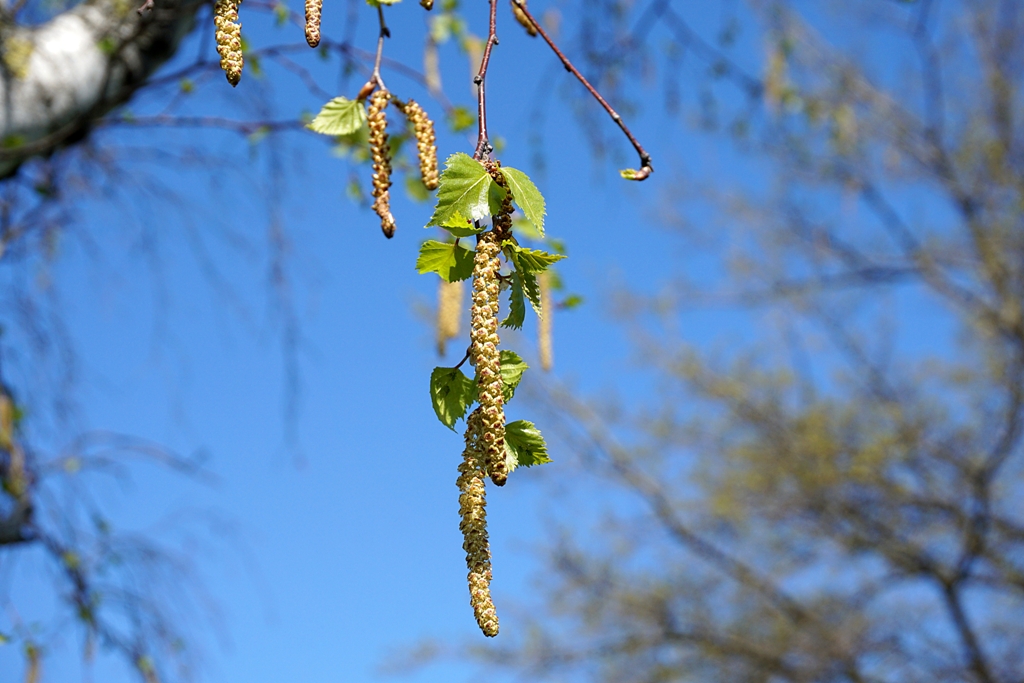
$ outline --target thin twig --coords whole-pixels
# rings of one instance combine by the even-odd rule
[[[489,142],[487,130],[486,115],[486,77],[492,49],[498,42],[496,31],[497,0],[490,0],[489,34],[484,50],[479,71],[473,80],[477,87],[478,101],[478,138],[474,158],[480,160],[489,155],[493,148]]]
[[[559,48],[527,8],[526,3],[522,0],[512,0],[560,60],[566,69],[574,75],[603,107],[629,140],[638,154],[641,166],[639,170],[629,169],[621,171],[623,177],[630,180],[643,181],[653,172],[650,156],[628,128],[621,117],[600,94],[574,66]],[[494,0],[492,0],[492,34],[493,36],[494,14],[493,16]]]
[[[383,91],[387,89],[381,77],[380,71],[383,52],[383,48],[385,39],[390,37],[390,32],[385,22],[382,4],[377,6],[380,29],[374,62],[373,72],[370,80],[378,85]]]

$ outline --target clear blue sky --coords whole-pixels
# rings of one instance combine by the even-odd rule
[[[421,312],[433,303],[436,281],[412,268],[431,206],[407,202],[396,185],[397,237],[384,241],[375,216],[344,198],[349,167],[330,153],[327,141],[292,133],[253,148],[228,132],[146,130],[104,132],[98,139],[128,158],[139,148],[173,150],[188,142],[242,170],[219,180],[207,169],[165,161],[126,163],[145,174],[103,181],[110,192],[80,202],[50,273],[77,356],[76,415],[62,433],[39,435],[54,444],[83,429],[104,429],[142,436],[186,454],[202,452],[216,483],[195,482],[143,464],[132,468],[131,483],[93,485],[115,527],[170,539],[182,538],[175,528],[193,530],[196,542],[185,545],[216,611],[214,627],[195,625],[205,660],[200,679],[221,683],[378,681],[378,667],[422,638],[481,641],[468,602],[454,483],[462,439],[435,421],[426,386],[435,358],[432,327]],[[711,264],[667,236],[658,218],[677,181],[762,183],[754,170],[739,165],[728,143],[692,133],[692,106],[671,117],[657,104],[629,122],[655,158],[656,173],[644,184],[619,181],[617,168],[636,165],[632,151],[603,115],[595,116],[618,159],[596,158],[559,93],[580,90],[539,40],[531,42],[511,20],[501,2],[502,42],[494,52],[489,91],[491,129],[508,141],[501,160],[534,176],[547,200],[549,233],[567,241],[570,256],[561,273],[588,304],[555,320],[557,373],[593,394],[614,386],[629,399],[643,399],[647,385],[634,377],[637,361],[621,329],[610,325],[605,295],[621,281],[654,292],[680,271],[698,279]],[[488,493],[496,598],[504,633],[516,629],[516,608],[529,603],[537,565],[529,550],[545,532],[537,476],[558,477],[558,450],[546,473],[519,471],[505,489]],[[288,436],[286,362],[281,343],[285,327],[269,280],[268,144],[277,144],[283,169],[280,209],[289,246],[284,262],[299,332],[295,438]],[[279,69],[269,66],[264,80],[247,73],[234,92],[222,80],[201,88],[184,110],[231,115],[243,101],[246,113],[265,101],[271,118],[288,118],[323,104]],[[83,671],[79,640],[70,628],[45,658],[44,681],[133,681],[120,663],[101,656]],[[0,573],[30,621],[49,615],[39,557],[28,552]],[[387,46],[389,57],[419,63],[425,13],[408,0],[387,13],[394,37]],[[688,342],[706,345],[735,330],[733,318],[709,314],[684,320]],[[472,107],[465,61],[453,48],[443,51],[445,87],[453,101]],[[552,94],[542,105],[545,172],[538,175],[528,143],[538,91]],[[243,28],[254,46],[282,38],[259,14],[242,5]],[[470,667],[444,662],[400,681],[469,681]],[[418,87],[396,74],[385,74],[393,91],[422,100],[436,117],[438,110]],[[19,680],[22,658],[0,648],[0,681]],[[370,51],[377,35],[371,10],[363,7],[357,42]],[[545,417],[521,399],[510,408],[510,418],[530,418],[543,430]],[[473,150],[467,137],[442,134],[439,154]],[[341,36],[341,3],[327,4],[324,31]],[[482,33],[485,3],[475,2],[468,13],[474,32]],[[325,65],[317,73],[321,87],[334,93],[336,77]],[[720,28],[715,17],[696,17],[690,17],[711,36]],[[162,97],[148,96],[132,110],[157,112]],[[509,342],[532,360],[532,336]],[[200,46],[194,36],[182,52],[190,58]],[[221,290],[211,284],[210,268],[226,283]],[[355,76],[343,94],[353,95],[362,78]],[[216,534],[202,531],[217,519]]]

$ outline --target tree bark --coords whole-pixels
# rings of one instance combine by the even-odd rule
[[[42,25],[29,27],[8,24],[0,27],[0,181],[15,174],[22,163],[33,156],[46,156],[87,136],[94,122],[113,108],[129,100],[136,91],[145,84],[156,69],[175,54],[183,37],[191,30],[197,10],[203,4],[196,0],[158,0],[153,8],[139,14],[135,0],[87,0]]]

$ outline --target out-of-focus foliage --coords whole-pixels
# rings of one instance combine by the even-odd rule
[[[674,237],[715,262],[716,283],[694,287],[683,271],[660,298],[623,292],[620,321],[635,337],[655,398],[623,408],[611,400],[585,401],[572,389],[554,383],[537,398],[560,423],[559,453],[574,451],[577,471],[551,482],[566,520],[553,528],[537,609],[529,610],[508,640],[472,652],[483,664],[520,672],[527,680],[663,682],[847,681],[1011,683],[1024,677],[1024,198],[1024,8],[1012,1],[811,3],[807,2],[685,3],[598,1],[589,15],[568,21],[607,89],[638,105],[677,108],[719,138],[723,149],[748,154],[755,172],[728,188],[685,177],[669,190],[665,219],[686,229]],[[712,354],[687,343],[688,327],[708,305],[741,311],[727,346]]]

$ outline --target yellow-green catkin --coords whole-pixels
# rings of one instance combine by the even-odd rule
[[[422,182],[428,190],[436,190],[439,184],[439,178],[437,158],[436,140],[434,124],[425,111],[418,103],[411,99],[400,107],[407,119],[413,126],[417,145],[417,150]]]
[[[241,0],[217,0],[214,5],[215,39],[222,69],[225,73],[227,79],[232,86],[237,86],[242,75],[244,61],[241,43],[241,26],[238,19],[238,8]]]
[[[553,365],[553,341],[552,332],[554,311],[551,300],[551,285],[550,274],[545,271],[537,274],[538,287],[540,295],[541,311],[538,322],[538,352],[541,368],[546,372],[552,371]]]
[[[390,93],[380,88],[371,95],[368,108],[369,142],[373,163],[372,194],[375,199],[373,208],[380,218],[382,231],[387,238],[393,237],[396,227],[395,221],[390,209],[390,197],[389,193],[391,169],[391,159],[386,126],[387,122],[385,110],[390,98]]]
[[[320,30],[321,22],[322,0],[306,0],[305,5],[305,37],[310,47],[317,47],[321,38]]]
[[[470,357],[476,369],[482,426],[481,445],[486,470],[495,484],[501,487],[505,484],[508,474],[504,451],[505,423],[500,365],[498,328],[499,287],[498,274],[501,243],[495,229],[479,235],[474,262],[472,289]]]
[[[535,28],[515,0],[511,0],[512,11],[516,19],[525,29],[530,37],[536,37],[538,34]],[[522,5],[526,6],[528,0],[522,0]]]
[[[482,457],[482,439],[484,432],[483,408],[479,407],[468,416],[463,461],[459,466],[457,483],[460,493],[460,529],[464,537],[463,548],[466,554],[470,600],[477,623],[485,636],[493,637],[498,634],[499,626],[490,591],[490,583],[492,579],[491,560],[486,522],[485,486]]]
[[[464,287],[462,281],[450,282],[441,279],[439,283],[436,327],[437,349],[440,356],[445,356],[447,342],[458,337],[460,333],[460,328]]]

